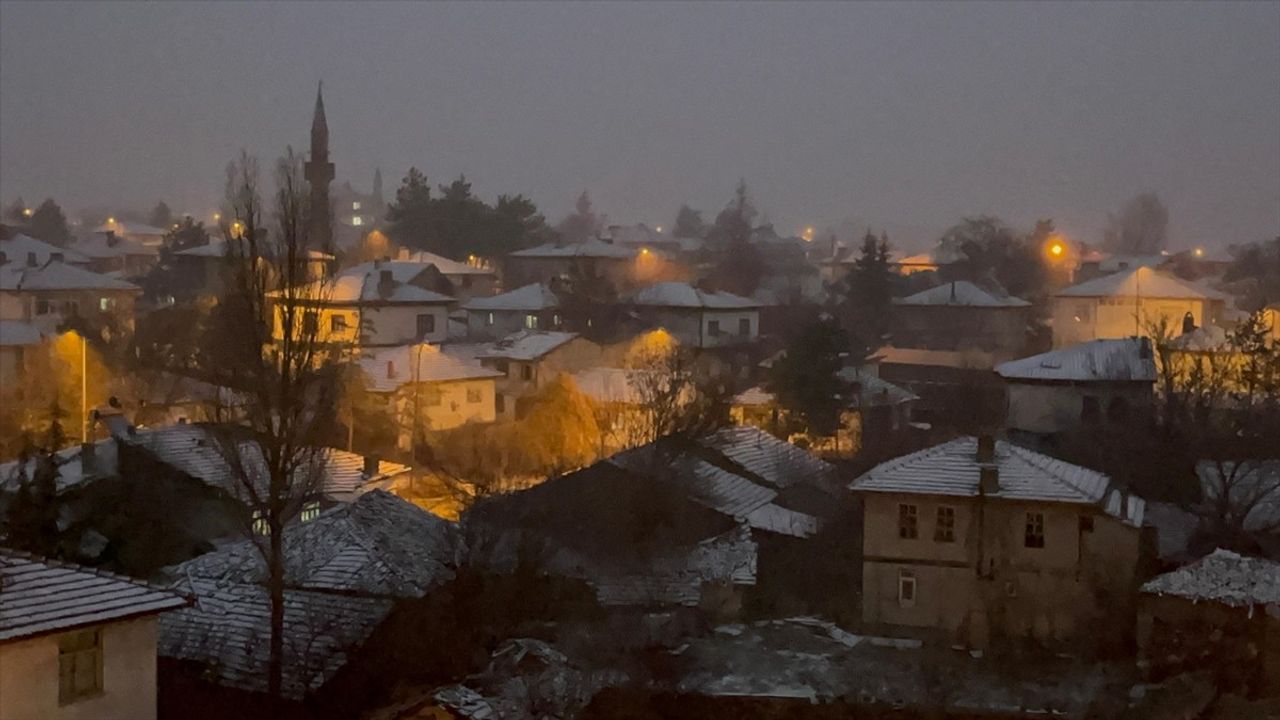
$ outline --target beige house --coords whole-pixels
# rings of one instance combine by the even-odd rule
[[[305,332],[314,327],[320,340],[366,348],[399,346],[411,343],[442,342],[448,337],[448,310],[454,299],[427,288],[434,274],[429,266],[407,263],[377,261],[353,267],[328,280],[318,281],[292,293],[275,292],[271,293],[275,306],[275,338],[283,338],[284,307],[292,302],[304,310],[295,316]]]
[[[400,429],[396,445],[402,449],[411,449],[416,434],[451,429],[469,423],[493,423],[497,417],[496,382],[502,373],[444,352],[439,346],[420,343],[389,348],[380,348],[362,353],[359,361],[371,391],[385,396]]]
[[[449,281],[453,289],[451,295],[461,300],[474,297],[486,297],[494,294],[497,284],[496,272],[490,267],[483,265],[478,257],[472,256],[465,262],[460,262],[426,251],[418,251],[412,252],[402,249],[397,260],[434,266],[444,278]]]
[[[1048,645],[1099,633],[1123,638],[1132,626],[1132,616],[1126,616],[1136,586],[1144,502],[1117,489],[1106,475],[987,437],[964,437],[880,464],[850,485],[864,502],[862,616],[868,626],[982,648],[1000,640],[1032,639]]]
[[[603,351],[600,346],[574,333],[528,330],[524,330],[482,347],[475,356],[483,366],[502,374],[497,381],[497,414],[506,418],[517,414],[517,402],[536,393],[565,373],[572,373],[599,365],[602,360]]]
[[[186,606],[184,597],[124,577],[0,549],[0,720],[151,720],[157,717],[156,682],[157,614]]]
[[[1181,332],[1188,320],[1196,327],[1220,324],[1225,310],[1225,301],[1222,295],[1144,266],[1087,281],[1060,291],[1053,301],[1053,346],[1057,348],[1101,338],[1119,338],[1149,334],[1150,326],[1164,321],[1174,334]]]
[[[645,287],[632,295],[627,302],[644,322],[667,331],[683,346],[698,348],[714,348],[754,343],[759,337],[760,302],[725,292],[709,292],[681,282],[662,282]]]
[[[0,266],[0,319],[23,321],[32,324],[44,332],[51,332],[70,318],[77,317],[95,323],[107,321],[125,329],[132,329],[135,301],[142,289],[131,283],[87,270],[63,261],[59,255],[55,254],[43,264],[32,262],[7,262]]]
[[[497,340],[523,330],[559,330],[563,323],[559,298],[545,283],[533,283],[501,294],[488,297],[475,297],[461,305],[467,316],[467,336],[473,340]]]

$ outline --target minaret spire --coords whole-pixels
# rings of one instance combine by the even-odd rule
[[[318,87],[311,131],[311,145],[310,158],[305,167],[305,173],[310,189],[309,245],[327,251],[333,248],[329,196],[329,184],[334,178],[334,164],[329,161],[328,130],[322,95],[323,85],[322,80]]]

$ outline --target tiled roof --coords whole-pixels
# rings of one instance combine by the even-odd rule
[[[1098,339],[1004,363],[994,368],[1000,376],[1010,379],[1084,382],[1093,381],[1125,381],[1154,382],[1157,376],[1152,349],[1147,338],[1123,338],[1119,339]]]
[[[1245,607],[1255,605],[1280,605],[1280,564],[1260,558],[1245,557],[1223,549],[1219,549],[1195,563],[1156,577],[1142,586],[1142,592],[1157,595],[1169,595],[1195,601],[1212,601],[1235,607]]]
[[[740,585],[755,585],[757,569],[757,548],[747,527],[741,526],[723,534],[704,540],[685,552],[652,558],[642,573],[598,571],[585,579],[595,588],[598,601],[605,606],[626,607],[669,606],[697,606],[701,600],[703,583],[716,582]]]
[[[1090,280],[1067,288],[1058,292],[1057,297],[1139,297],[1153,299],[1222,299],[1222,295],[1218,292],[1198,287],[1193,284],[1146,267],[1139,267]]]
[[[77,266],[52,260],[44,264],[34,267],[25,266],[10,262],[0,267],[0,290],[18,291],[31,290],[117,290],[141,292],[141,288],[131,283],[87,270]]]
[[[35,253],[35,260],[38,265],[42,265],[48,262],[53,254],[62,254],[65,262],[76,264],[86,264],[90,263],[90,258],[74,249],[60,247],[24,234],[19,233],[6,240],[0,240],[0,252],[4,252],[7,263],[26,264],[30,253]]]
[[[616,245],[593,239],[585,242],[560,245],[552,243],[510,253],[507,257],[526,258],[590,258],[613,259],[633,259],[639,252],[633,248]]]
[[[467,362],[449,353],[442,351],[440,347],[424,343],[379,349],[363,354],[359,361],[372,390],[376,392],[391,392],[408,383],[416,381],[425,383],[483,379],[501,377],[502,373]],[[413,370],[416,361],[417,371]]]
[[[701,290],[687,283],[677,282],[662,282],[642,288],[631,296],[630,302],[636,305],[648,306],[714,309],[752,309],[760,307],[760,302],[725,292],[709,292]]]
[[[8,641],[158,613],[184,606],[187,602],[183,597],[124,576],[84,568],[0,548],[0,642]]]
[[[789,487],[800,482],[823,483],[834,480],[835,468],[815,455],[753,427],[734,426],[722,429],[699,441],[703,445],[720,453],[748,471],[765,480],[770,486],[781,489]]]
[[[0,320],[0,346],[21,346],[38,344],[44,340],[44,334],[36,327],[27,323],[15,320]]]
[[[529,361],[539,358],[578,337],[576,333],[533,330],[522,330],[484,347],[476,356],[480,358],[500,358]]]
[[[455,525],[382,490],[372,490],[350,503],[331,508],[309,522],[290,525],[284,530],[283,547],[286,583],[298,589],[340,591],[370,596],[419,597],[453,578],[464,548]],[[264,559],[254,540],[240,540],[166,570],[171,577],[209,579],[219,584],[264,584],[268,576]]]
[[[843,380],[857,385],[858,390],[856,401],[858,407],[869,407],[885,405],[895,405],[919,399],[917,395],[876,375],[860,372],[857,367],[847,367],[842,369],[836,374]]]
[[[266,692],[270,631],[270,600],[264,587],[251,584],[219,585],[216,581],[192,577],[179,580],[173,589],[195,596],[193,606],[162,616],[157,649],[160,656],[200,663],[215,683],[254,692]],[[363,644],[394,606],[392,600],[313,591],[285,589],[282,695],[297,700],[320,688],[347,663],[350,650]]]
[[[1031,304],[1019,298],[1009,296],[1001,297],[987,291],[968,281],[954,281],[906,297],[893,299],[894,304],[913,306],[957,306],[980,307],[1025,307]]]
[[[489,297],[472,298],[462,305],[463,309],[474,311],[537,311],[559,307],[559,299],[545,284],[535,283],[504,293]]]
[[[1091,505],[1132,525],[1141,526],[1145,501],[1135,496],[1124,497],[1105,474],[1078,466],[999,440],[995,445],[995,466],[998,470],[999,491],[988,496],[1002,499]],[[979,495],[980,464],[977,459],[978,439],[973,437],[963,437],[881,463],[854,481],[850,487],[856,491],[971,497]]]

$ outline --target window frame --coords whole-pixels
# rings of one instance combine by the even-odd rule
[[[1027,512],[1026,515],[1024,529],[1024,547],[1031,549],[1042,549],[1046,546],[1045,518],[1043,513],[1039,512]]]
[[[914,540],[919,538],[919,506],[913,503],[898,503],[898,520],[897,524],[898,536],[899,540]]]
[[[897,600],[900,607],[909,608],[915,607],[918,597],[918,579],[914,571],[903,569],[899,569],[897,583]]]
[[[304,503],[299,515],[301,523],[306,523],[318,518],[321,512],[321,503],[317,500],[312,500]]]
[[[466,400],[468,404],[478,404],[482,402],[483,398],[483,392],[478,388],[466,388]]]
[[[423,339],[435,333],[437,329],[436,316],[434,313],[421,313],[416,315],[416,323],[415,327],[418,339]],[[426,327],[424,328],[424,322]]]
[[[955,507],[947,505],[940,505],[936,508],[935,517],[935,524],[934,541],[940,543],[952,543],[956,542],[955,528]]]
[[[346,315],[339,313],[335,313],[330,316],[330,332],[333,333],[346,332],[349,326],[348,325]]]
[[[103,627],[94,627],[63,634],[58,639],[58,705],[64,706],[102,695],[104,691],[103,674],[104,656]],[[83,673],[92,673],[91,687],[80,688],[77,681]],[[89,668],[81,668],[81,661],[91,664]]]
[[[718,337],[721,335],[720,320],[708,320],[707,327],[707,334],[712,337]]]
[[[739,335],[743,337],[750,337],[751,333],[751,322],[750,318],[740,318],[738,324]]]

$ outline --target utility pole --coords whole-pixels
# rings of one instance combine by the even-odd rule
[[[88,443],[89,435],[89,422],[87,410],[87,340],[84,335],[80,335],[81,343],[80,371],[81,387],[81,398],[82,443]]]

